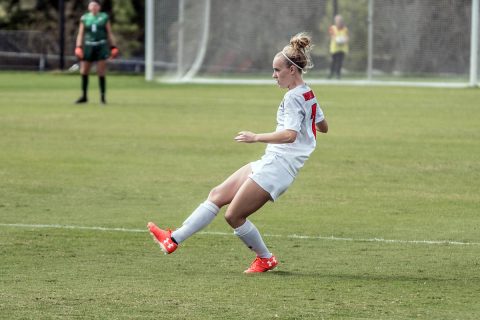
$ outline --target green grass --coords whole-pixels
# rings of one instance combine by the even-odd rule
[[[79,95],[79,77],[56,74],[0,73],[0,319],[55,319],[66,318],[113,319],[480,319],[480,106],[480,90],[470,89],[445,89],[331,86],[314,88],[329,121],[330,133],[319,136],[317,149],[289,191],[275,204],[269,204],[251,217],[280,261],[278,271],[246,277],[242,272],[254,257],[235,236],[214,234],[232,232],[220,216],[204,232],[188,240],[177,253],[164,257],[146,232],[138,232],[150,219],[163,226],[176,227],[206,197],[208,191],[240,166],[261,156],[265,146],[237,144],[232,140],[238,130],[271,131],[275,125],[275,113],[284,92],[273,86],[218,86],[145,84],[141,77],[117,76],[108,77],[108,106],[99,106],[96,78],[91,78],[90,104],[78,107],[72,103]],[[124,228],[133,232],[34,227],[34,224]],[[412,240],[469,242],[465,245],[416,243]],[[361,239],[387,238],[398,242],[369,242]],[[349,238],[353,240],[328,240],[317,236]],[[311,237],[306,239],[286,237],[295,234]],[[33,225],[24,228],[11,224]]]

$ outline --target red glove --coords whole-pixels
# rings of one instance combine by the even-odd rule
[[[119,51],[117,47],[113,46],[111,48],[111,56],[109,56],[113,59],[115,58],[119,55]]]
[[[75,55],[78,59],[82,60],[84,56],[83,51],[84,50],[80,47],[76,47],[75,50]]]

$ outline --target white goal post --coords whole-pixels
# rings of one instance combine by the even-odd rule
[[[470,86],[477,86],[480,74],[478,61],[480,54],[479,46],[480,38],[480,34],[479,30],[480,28],[479,24],[480,6],[480,0],[472,0],[472,8],[471,31],[471,40],[470,63]]]
[[[333,5],[333,0],[279,0],[275,1],[249,0],[145,0],[145,77],[147,81],[222,83],[271,83],[271,59],[288,41],[293,34],[302,31],[310,32],[316,45],[312,53],[315,68],[307,75],[309,83],[342,83],[366,85],[371,84],[460,87],[479,86],[480,70],[479,62],[480,51],[479,0],[337,0],[338,7]],[[334,6],[344,18],[350,35],[349,51],[344,62],[341,80],[327,80],[330,64],[328,27],[333,23]]]

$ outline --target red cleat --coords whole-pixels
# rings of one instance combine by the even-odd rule
[[[269,258],[264,258],[256,257],[256,258],[248,269],[243,272],[245,273],[256,273],[265,272],[271,270],[272,270],[278,265],[278,261],[276,260],[275,256],[271,255],[273,256]]]
[[[173,252],[177,249],[178,245],[172,240],[171,235],[172,231],[170,229],[164,230],[161,229],[156,226],[153,222],[149,222],[147,225],[149,231],[153,237],[153,238],[159,245],[161,249],[165,254],[169,254]]]

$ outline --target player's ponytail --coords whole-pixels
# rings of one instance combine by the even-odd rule
[[[279,53],[285,57],[288,66],[295,65],[298,69],[304,73],[306,73],[309,68],[310,70],[313,66],[310,55],[310,52],[313,46],[312,42],[311,37],[308,33],[303,32],[295,35],[290,39],[290,44],[284,47],[284,49]]]

